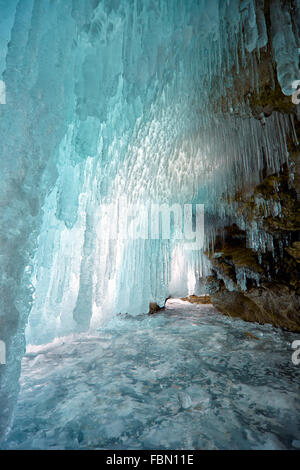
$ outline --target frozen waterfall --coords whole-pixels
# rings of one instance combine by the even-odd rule
[[[300,2],[295,0],[293,14],[278,0],[271,1],[270,18],[264,16],[264,0],[8,0],[0,0],[0,77],[6,85],[6,105],[0,105],[1,205],[1,285],[0,338],[7,343],[7,366],[0,373],[0,402],[4,411],[0,419],[0,434],[8,427],[18,391],[16,386],[26,343],[37,345],[50,342],[57,337],[98,327],[118,313],[147,313],[150,300],[162,305],[169,295],[184,296],[201,290],[200,279],[209,273],[210,267],[205,252],[211,245],[216,233],[216,225],[209,223],[214,216],[220,226],[228,215],[221,198],[234,193],[242,183],[257,184],[265,166],[276,172],[288,158],[287,135],[295,139],[293,117],[274,112],[264,125],[247,112],[247,97],[236,106],[230,95],[234,72],[249,66],[249,54],[255,53],[247,73],[254,89],[258,89],[257,68],[261,51],[268,47],[272,48],[277,69],[277,79],[284,94],[290,96],[295,90],[292,85],[299,77],[299,30]],[[175,216],[170,217],[171,233],[169,238],[137,237],[133,240],[127,238],[121,223],[115,226],[123,214],[110,207],[123,199],[138,209],[148,211],[151,205],[193,205],[193,228],[197,231],[195,209],[197,205],[205,205],[204,243],[200,250],[185,250],[186,241],[176,237]],[[229,113],[222,113],[222,99],[228,104]],[[267,34],[267,21],[271,24],[271,44]]]

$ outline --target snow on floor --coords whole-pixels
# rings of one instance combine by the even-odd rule
[[[23,362],[21,389],[13,428],[8,440],[0,447],[8,449],[228,449],[281,449],[298,447],[300,436],[300,407],[299,400],[300,366],[293,365],[291,343],[300,336],[284,332],[269,325],[262,326],[228,318],[218,314],[211,305],[193,305],[186,302],[169,302],[167,312],[151,316],[120,316],[98,332],[59,339],[49,345],[29,347]],[[251,338],[245,333],[249,333],[259,339]]]

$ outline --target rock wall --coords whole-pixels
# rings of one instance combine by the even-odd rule
[[[243,58],[243,70],[235,66],[224,83],[225,92],[221,98],[214,100],[215,113],[233,114],[241,118],[253,117],[260,121],[263,129],[274,112],[291,118],[294,135],[288,137],[288,161],[277,171],[271,163],[272,155],[277,152],[275,144],[270,154],[264,151],[264,167],[259,176],[261,184],[254,186],[250,179],[241,181],[241,190],[232,197],[225,195],[220,203],[228,218],[227,227],[221,228],[211,251],[207,253],[211,261],[212,275],[206,281],[207,290],[215,307],[224,314],[246,320],[267,323],[294,331],[300,331],[299,272],[300,248],[299,234],[300,222],[300,148],[298,144],[300,107],[295,105],[290,97],[284,94],[280,85],[283,76],[288,77],[288,69],[280,61],[285,55],[287,59],[291,50],[287,43],[283,46],[282,38],[291,31],[295,31],[295,37],[299,38],[298,21],[298,3],[290,0],[280,2],[256,0],[257,18],[263,12],[265,23],[264,43],[260,49],[248,49]],[[277,15],[281,7],[285,20],[280,29],[276,30]],[[278,135],[278,144],[282,138]]]
[[[211,294],[211,301],[218,310],[226,315],[260,323],[268,323],[294,331],[300,331],[300,275],[299,271],[300,255],[299,229],[300,225],[299,180],[299,160],[300,152],[293,149],[291,153],[290,163],[282,166],[280,173],[269,175],[254,190],[250,196],[240,193],[236,195],[235,200],[228,201],[231,207],[233,224],[225,228],[225,232],[217,237],[213,253],[209,254],[212,264],[213,276],[208,279],[208,289]]]

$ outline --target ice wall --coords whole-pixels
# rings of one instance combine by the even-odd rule
[[[132,203],[205,204],[207,214],[223,215],[219,196],[235,189],[243,179],[258,179],[260,170],[267,164],[276,170],[287,157],[285,137],[291,122],[281,115],[273,114],[264,127],[244,112],[245,103],[241,103],[240,110],[244,118],[232,115],[224,116],[212,113],[212,103],[225,93],[224,78],[245,65],[247,54],[266,46],[270,39],[277,65],[278,78],[284,93],[291,94],[290,82],[299,79],[296,49],[299,45],[298,30],[294,18],[299,16],[299,2],[294,2],[294,17],[289,7],[271,4],[272,35],[268,38],[263,1],[213,0],[20,0],[16,2],[1,2],[0,72],[7,88],[7,105],[0,106],[1,204],[1,289],[0,338],[7,342],[7,365],[1,369],[1,404],[0,435],[7,426],[16,396],[20,361],[24,348],[24,331],[31,308],[26,340],[33,343],[48,342],[56,336],[98,325],[109,315],[120,312],[139,313],[147,311],[150,299],[162,303],[170,291],[193,290],[197,278],[207,269],[201,252],[185,252],[181,243],[174,240],[125,240],[121,229],[113,241],[108,237],[115,216],[104,218],[100,209],[124,196]],[[207,233],[206,244],[213,236],[213,230]],[[255,66],[252,79],[255,87]]]

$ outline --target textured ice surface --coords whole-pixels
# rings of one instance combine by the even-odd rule
[[[298,447],[300,433],[300,415],[299,390],[300,368],[291,363],[291,344],[297,335],[286,333],[267,325],[261,326],[227,318],[217,313],[213,307],[171,303],[166,313],[155,316],[120,317],[96,333],[62,338],[48,345],[29,347],[23,362],[20,394],[13,428],[8,441],[2,444],[3,448],[64,449],[84,448],[135,449],[281,449]],[[257,340],[247,337],[246,332],[256,336]]]

